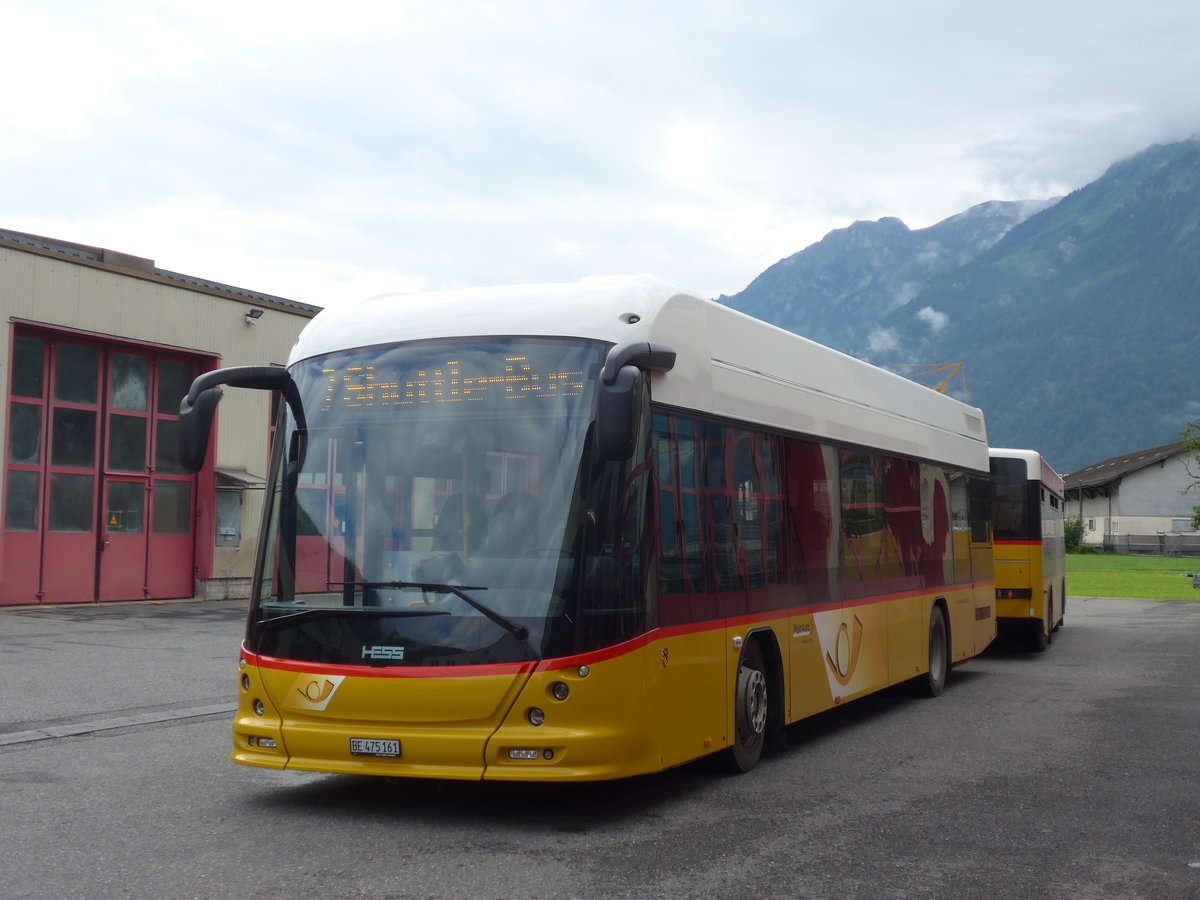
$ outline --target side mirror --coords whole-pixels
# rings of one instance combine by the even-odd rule
[[[599,456],[602,460],[623,461],[632,456],[640,429],[645,390],[644,372],[668,372],[675,366],[677,352],[665,346],[646,342],[630,342],[617,345],[610,349],[601,374],[596,426],[596,439]]]
[[[218,404],[224,392],[219,388],[214,387],[201,391],[193,404],[186,396],[181,403],[178,436],[178,456],[180,463],[187,472],[196,473],[202,468],[207,452],[210,431]]]
[[[224,392],[217,385],[225,385],[255,389],[279,391],[286,399],[300,428],[304,429],[304,418],[298,391],[287,370],[278,366],[244,366],[221,369],[201,374],[193,382],[187,394],[181,401],[177,452],[181,465],[189,472],[199,472],[207,455],[210,433],[217,406]]]
[[[627,460],[632,456],[639,431],[645,381],[642,371],[632,365],[625,365],[618,370],[611,384],[605,381],[601,382],[596,424],[596,441],[600,459],[616,461]]]

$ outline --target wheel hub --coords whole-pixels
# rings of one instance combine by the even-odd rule
[[[745,715],[744,725],[751,734],[762,734],[766,728],[768,700],[767,695],[767,684],[765,676],[762,672],[755,669],[743,668],[741,672],[742,678],[743,701],[742,705]]]

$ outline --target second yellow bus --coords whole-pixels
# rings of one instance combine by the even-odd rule
[[[1023,637],[1034,652],[1044,652],[1064,620],[1066,599],[1064,517],[1064,481],[1037,451],[993,448],[989,452],[991,469],[996,591],[996,610],[998,630]]]

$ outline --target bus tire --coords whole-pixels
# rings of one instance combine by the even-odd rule
[[[949,645],[945,614],[941,605],[935,603],[931,612],[928,636],[928,669],[926,673],[915,680],[914,684],[919,694],[930,698],[939,696],[944,692],[949,670]]]
[[[1047,622],[1038,622],[1036,628],[1030,630],[1029,635],[1029,649],[1035,653],[1044,653],[1050,642],[1049,631]]]
[[[726,768],[735,773],[748,772],[756,766],[762,754],[767,732],[769,704],[769,684],[761,651],[756,641],[751,640],[746,643],[740,660],[735,688],[735,715],[733,744],[725,751]]]

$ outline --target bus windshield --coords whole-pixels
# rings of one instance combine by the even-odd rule
[[[249,629],[250,644],[257,652],[295,659],[356,665],[407,666],[518,662],[541,657],[565,613],[577,551],[581,462],[595,403],[595,384],[607,345],[583,340],[492,337],[414,342],[356,349],[300,362],[291,371],[302,401],[303,425],[286,409],[277,430],[265,536]]]
[[[1037,515],[1038,507],[1037,483],[1029,480],[1025,461],[1017,458],[992,457],[991,465],[992,517],[996,540],[1024,541],[1040,539],[1040,520]]]

